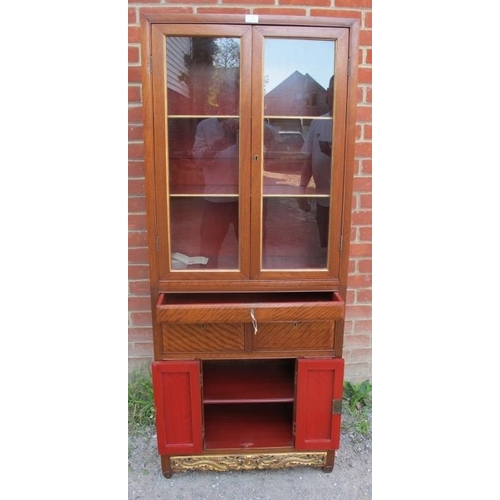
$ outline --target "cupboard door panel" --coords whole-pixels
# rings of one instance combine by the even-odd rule
[[[154,394],[156,414],[157,437],[159,454],[163,455],[175,453],[199,453],[202,449],[201,393],[200,388],[200,366],[198,361],[169,361],[167,362],[154,362],[152,367]]]
[[[334,359],[298,359],[297,399],[296,416],[296,432],[295,445],[297,450],[330,450],[339,448],[341,416],[336,410],[337,406],[334,401],[342,400],[343,384],[344,360],[340,358]]]
[[[293,350],[316,349],[333,349],[334,331],[334,323],[307,323],[292,322],[290,323],[269,323],[260,325],[257,334],[253,336],[253,349],[256,351],[272,351]]]
[[[162,323],[163,351],[172,353],[183,352],[222,352],[233,351],[240,352],[244,351],[244,324],[220,323],[216,324]]]

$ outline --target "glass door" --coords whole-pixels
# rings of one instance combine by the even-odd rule
[[[160,279],[285,279],[334,278],[339,276],[342,222],[347,82],[348,29],[338,28],[243,25],[219,25],[159,24],[152,27],[152,76],[153,84],[157,254]]]
[[[155,32],[153,56],[155,71],[160,67],[164,70],[153,74],[155,107],[166,120],[155,124],[156,163],[161,166],[157,171],[158,208],[159,260],[160,274],[165,276],[193,271],[207,272],[248,274],[248,252],[243,250],[242,228],[249,227],[249,186],[245,179],[249,155],[248,151],[250,132],[249,87],[244,86],[246,58],[244,54],[249,46],[250,26],[198,26],[194,29],[183,26],[161,26]]]
[[[335,29],[321,29],[269,27],[255,27],[253,65],[254,85],[261,89],[261,96],[253,101],[253,116],[261,116],[258,132],[253,136],[262,143],[253,145],[255,149],[261,149],[262,159],[261,168],[253,177],[253,213],[260,251],[251,252],[260,259],[252,261],[252,270],[260,276],[291,274],[298,272],[302,275],[337,275],[339,266],[339,245],[343,179],[345,102],[341,105],[346,89],[346,72],[341,63],[346,62],[347,41],[342,31]]]

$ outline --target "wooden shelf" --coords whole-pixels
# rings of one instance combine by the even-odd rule
[[[239,403],[250,402],[254,403],[261,402],[292,402],[294,397],[295,361],[290,359],[271,360],[231,360],[203,361],[203,403],[208,404]]]
[[[284,448],[293,446],[293,403],[262,403],[260,404],[236,404],[205,405],[204,410],[205,434],[205,449],[234,449],[263,448]]]

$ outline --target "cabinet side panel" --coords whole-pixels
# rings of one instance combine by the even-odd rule
[[[183,361],[181,362],[163,362],[153,363],[153,383],[156,412],[156,419],[158,446],[159,454],[182,453],[193,453],[201,451],[202,446],[201,429],[201,407],[199,361]]]

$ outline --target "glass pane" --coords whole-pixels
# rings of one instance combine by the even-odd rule
[[[272,39],[268,37],[265,41],[264,60],[264,113],[263,228],[264,244],[262,268],[267,269],[325,269],[327,265],[327,249],[329,241],[329,218],[332,172],[333,104],[335,41],[329,40]]]
[[[291,197],[264,198],[263,251],[263,257],[262,268],[267,269],[324,269],[327,265],[326,244],[328,237],[328,207],[321,206],[317,209],[318,200],[311,200],[312,209],[305,211],[299,205],[299,200]]]
[[[236,38],[204,37],[167,37],[167,98],[168,132],[167,142],[172,264],[172,269],[238,269],[239,183],[239,126],[240,40]]]
[[[300,123],[300,118],[308,116],[318,116],[331,112],[331,106],[327,101],[327,90],[330,79],[334,73],[334,50],[335,42],[331,40],[276,39],[266,38],[264,53],[264,90],[265,94],[264,111],[265,116],[276,116],[299,117],[281,125],[286,126],[281,130],[295,130]]]
[[[196,269],[238,269],[238,201],[215,201],[215,198],[191,197],[170,197],[170,231],[172,260],[171,267],[176,270],[183,269],[191,270]]]
[[[238,139],[239,119],[235,118],[220,119],[216,118],[172,118],[168,120],[169,168],[169,185],[171,194],[225,194],[238,195],[238,172],[239,160]]]
[[[239,93],[240,43],[239,39],[231,38],[201,37],[167,37],[167,115],[237,115],[239,106]]]

